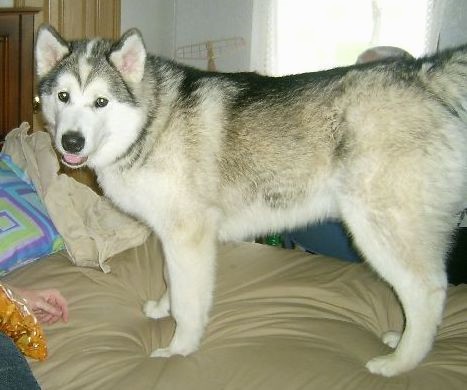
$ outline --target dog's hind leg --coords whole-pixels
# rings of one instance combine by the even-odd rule
[[[373,373],[388,376],[393,376],[412,369],[423,360],[430,350],[442,317],[447,285],[443,259],[448,240],[448,228],[442,230],[438,224],[433,229],[429,219],[422,219],[412,214],[405,204],[377,210],[371,208],[371,199],[368,203],[354,204],[343,209],[344,218],[354,237],[355,242],[369,263],[394,289],[399,298],[405,313],[405,329],[399,340],[392,335],[390,340],[384,342],[397,346],[394,352],[388,355],[374,358],[367,363],[367,368]]]

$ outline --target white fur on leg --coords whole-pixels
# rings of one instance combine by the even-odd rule
[[[369,361],[366,366],[370,372],[389,377],[403,373],[414,368],[423,360],[430,350],[437,331],[438,326],[441,321],[446,291],[445,282],[427,278],[421,281],[413,275],[408,274],[404,277],[413,277],[410,287],[405,289],[400,286],[394,285],[406,314],[406,324],[404,332],[400,338],[395,351],[391,354],[374,358]],[[397,343],[397,333],[390,332],[385,334],[383,341],[389,345]]]
[[[151,357],[169,357],[173,355],[179,355],[186,356],[198,349],[208,318],[209,311],[211,307],[214,287],[214,266],[216,251],[216,241],[211,226],[204,224],[200,226],[195,223],[192,227],[188,222],[183,222],[183,227],[164,241],[164,246],[166,258],[166,276],[170,290],[170,311],[176,322],[176,331],[168,347],[158,349],[152,352]],[[168,299],[168,293],[163,297],[164,303],[157,306],[157,310],[168,307],[165,303]]]
[[[169,295],[166,291],[159,301],[148,300],[143,306],[143,310],[146,316],[154,319],[158,319],[166,317],[170,315],[170,304]]]
[[[365,209],[366,205],[361,203],[356,207],[346,208],[346,221],[350,226],[356,242],[373,268],[393,287],[402,305],[406,320],[404,331],[399,340],[397,334],[391,333],[383,336],[383,341],[390,346],[396,348],[393,353],[371,359],[366,365],[370,372],[388,377],[394,376],[413,369],[424,359],[431,349],[438,327],[441,321],[447,285],[446,276],[442,263],[442,255],[444,247],[444,238],[437,232],[432,232],[421,226],[416,227],[415,223],[419,218],[410,218],[409,214],[396,208],[382,221],[380,215]],[[437,250],[418,243],[437,242]]]
[[[394,349],[396,348],[399,343],[401,337],[401,333],[397,331],[388,331],[383,334],[382,339],[383,343]]]
[[[407,368],[404,361],[400,358],[399,354],[393,353],[392,354],[381,356],[374,358],[367,362],[366,367],[371,373],[388,377],[391,377],[398,374],[411,369],[416,366],[416,364]]]
[[[198,332],[194,332],[190,329],[185,330],[181,329],[178,321],[176,331],[171,342],[168,347],[163,348],[159,348],[153,351],[150,355],[150,357],[158,357],[167,358],[176,355],[186,356],[196,351],[199,347],[200,341],[204,327]]]

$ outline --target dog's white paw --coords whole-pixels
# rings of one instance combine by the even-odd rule
[[[170,315],[170,306],[168,300],[162,299],[158,301],[149,300],[145,303],[143,307],[144,312],[147,317],[155,319],[158,319],[166,317]]]
[[[391,377],[400,374],[409,370],[415,366],[407,364],[394,353],[387,355],[381,356],[371,359],[366,365],[367,368],[371,373],[381,375],[387,377]]]
[[[180,348],[174,347],[172,344],[165,348],[159,348],[153,351],[150,355],[150,357],[159,357],[166,358],[177,355],[182,356],[186,356],[192,353],[197,349],[195,348]]]
[[[167,358],[177,354],[175,353],[173,353],[170,348],[161,348],[154,350],[150,355],[150,357],[158,357]]]
[[[396,348],[399,343],[401,337],[401,333],[396,331],[389,331],[385,333],[384,333],[382,337],[382,339],[383,343],[394,349]]]
[[[168,346],[163,348],[159,348],[153,351],[150,356],[153,357],[162,357],[167,358],[176,355],[186,356],[198,350],[199,346],[199,337],[193,337],[192,332],[180,332],[180,329],[177,329],[173,338]]]

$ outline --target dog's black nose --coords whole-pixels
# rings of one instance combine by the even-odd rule
[[[77,153],[81,151],[84,147],[85,143],[85,139],[82,135],[81,133],[75,131],[71,131],[64,134],[63,134],[61,142],[63,147],[66,152],[73,153]]]

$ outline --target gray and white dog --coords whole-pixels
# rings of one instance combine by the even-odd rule
[[[147,53],[140,32],[131,29],[116,42],[100,39],[66,42],[49,26],[39,29],[35,51],[43,113],[64,163],[72,167],[87,165],[95,170],[103,191],[117,206],[148,224],[161,237],[165,254],[168,291],[159,301],[148,301],[143,309],[149,317],[160,318],[172,314],[178,326],[169,346],[153,351],[152,356],[188,355],[199,348],[213,299],[217,240],[239,239],[286,229],[334,216],[346,223],[359,249],[373,269],[394,288],[403,307],[406,321],[402,335],[390,331],[382,340],[396,349],[393,353],[370,360],[366,365],[371,372],[391,376],[413,369],[430,351],[443,312],[447,283],[444,260],[466,190],[467,143],[467,46],[417,60],[385,61],[313,73],[273,78],[250,73],[211,73],[189,68]]]

